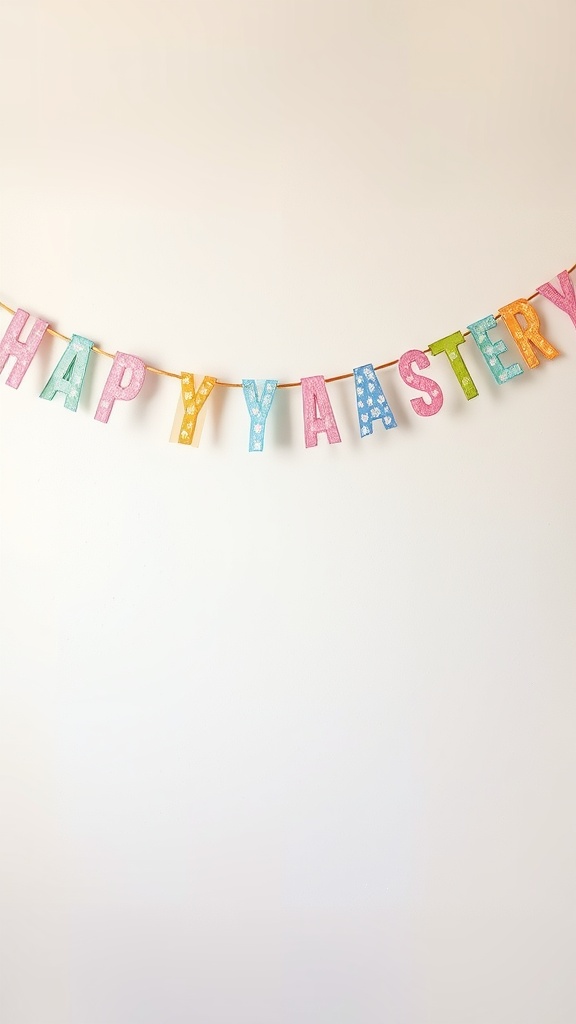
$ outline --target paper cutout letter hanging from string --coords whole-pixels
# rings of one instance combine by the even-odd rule
[[[301,385],[303,405],[305,444],[306,448],[317,446],[318,433],[326,433],[330,444],[342,442],[337,426],[323,376],[312,376],[301,379]]]
[[[540,286],[537,291],[567,314],[571,319],[574,326],[576,327],[576,296],[573,284],[569,276],[568,272],[564,270],[557,276],[562,290],[561,292],[556,289],[551,282]]]
[[[204,415],[200,415],[206,402],[216,383],[216,378],[209,376],[204,376],[200,385],[196,389],[195,374],[188,372],[181,372],[181,394],[176,411],[174,428],[169,440],[182,444],[198,447],[200,443],[204,419]]]
[[[114,404],[117,400],[130,401],[137,397],[143,386],[146,374],[146,366],[143,360],[127,353],[117,352],[114,358],[113,364],[104,387],[94,419],[107,424]],[[131,374],[128,380],[124,385],[123,381],[127,371]]]
[[[260,392],[258,391],[257,382],[252,379],[243,379],[242,383],[244,396],[250,418],[249,451],[262,451],[264,447],[265,425],[275,394],[278,382],[277,380],[266,380],[261,383]]]
[[[373,364],[366,364],[353,370],[354,374],[358,416],[361,436],[363,437],[373,433],[373,423],[380,421],[386,430],[394,428],[397,424],[380,383],[374,370]]]
[[[495,380],[499,385],[523,373],[521,366],[517,362],[506,367],[498,357],[509,350],[503,341],[498,339],[491,340],[487,332],[498,327],[497,321],[490,315],[472,324],[467,327],[471,333]]]
[[[77,411],[79,401],[93,344],[92,341],[77,335],[73,335],[71,340],[40,395],[42,399],[52,400],[58,392],[65,395],[64,408],[73,411]]]
[[[466,342],[460,330],[430,345],[430,350],[433,355],[436,356],[443,352],[447,355],[452,369],[462,389],[467,400],[471,400],[479,394],[466,365],[459,351],[459,346]]]
[[[419,416],[428,417],[434,415],[439,412],[443,404],[443,394],[438,384],[432,379],[414,374],[413,363],[420,369],[425,369],[430,366],[430,362],[426,354],[419,350],[409,350],[400,357],[398,364],[399,373],[403,381],[411,387],[424,392],[428,395],[429,401],[421,397],[410,400],[413,409]]]
[[[501,308],[499,312],[516,343],[526,363],[531,369],[539,366],[539,360],[532,346],[538,349],[548,360],[557,357],[559,353],[550,342],[543,337],[540,331],[540,321],[536,309],[526,299],[519,299]],[[526,322],[526,327],[522,326],[518,319],[519,315],[523,316]]]
[[[5,383],[14,388],[18,388],[34,357],[48,326],[46,321],[36,319],[26,339],[21,341],[20,336],[30,316],[27,311],[19,308],[14,314],[0,343],[0,372],[3,370],[9,357],[15,356],[16,360]]]

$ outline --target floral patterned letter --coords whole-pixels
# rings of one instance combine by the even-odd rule
[[[358,417],[359,419],[360,433],[362,437],[372,434],[374,422],[380,421],[386,430],[394,428],[397,424],[372,364],[366,364],[354,369]]]

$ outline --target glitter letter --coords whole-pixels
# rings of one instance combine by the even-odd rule
[[[305,442],[306,448],[316,446],[319,433],[326,432],[329,443],[339,443],[341,439],[336,423],[323,376],[312,376],[301,379],[304,421]]]
[[[146,373],[146,366],[142,359],[126,353],[117,352],[111,369],[104,387],[94,418],[100,422],[107,423],[115,401],[120,400],[129,401],[135,398],[142,388]],[[130,377],[126,385],[122,383],[126,370],[130,370]]]
[[[264,447],[264,437],[266,420],[270,410],[278,382],[274,380],[266,380],[261,384],[260,393],[258,392],[257,381],[249,379],[243,379],[242,383],[244,396],[250,417],[249,451],[262,451]]]
[[[494,378],[499,385],[524,372],[517,362],[507,367],[500,361],[499,356],[507,351],[507,347],[503,341],[499,340],[492,341],[487,333],[498,326],[494,316],[490,315],[472,324],[467,328],[471,333],[487,364]]]
[[[361,436],[363,437],[373,433],[373,422],[378,421],[382,422],[386,430],[394,428],[397,424],[372,364],[366,364],[354,369],[354,373],[358,416]]]
[[[468,370],[466,365],[459,351],[459,346],[465,342],[462,332],[458,331],[430,345],[430,351],[435,357],[443,351],[447,354],[452,369],[468,401],[477,396],[478,392]]]
[[[426,417],[434,415],[441,409],[443,402],[443,394],[438,384],[429,378],[420,376],[413,372],[413,363],[420,369],[424,369],[430,366],[430,362],[425,353],[419,350],[409,350],[400,357],[398,364],[398,369],[402,380],[410,386],[426,393],[429,397],[429,402],[422,398],[411,399],[411,404],[414,410],[418,415]]]
[[[178,443],[199,447],[201,427],[197,431],[198,415],[216,383],[216,378],[209,376],[204,377],[200,386],[196,391],[194,374],[183,372],[181,376],[181,398],[179,402],[179,408],[184,411],[177,438]]]
[[[0,373],[4,368],[10,355],[16,356],[16,360],[5,383],[14,388],[18,388],[37,350],[49,323],[37,318],[25,342],[20,340],[20,335],[30,315],[20,307],[13,316],[7,329],[0,343]]]
[[[77,409],[93,343],[87,339],[74,334],[70,342],[40,395],[43,399],[52,400],[58,392],[64,393],[65,397],[64,407],[75,412]]]
[[[560,292],[550,283],[544,284],[538,288],[538,292],[565,312],[571,319],[574,326],[576,327],[576,298],[574,287],[567,271],[564,270],[557,276],[563,292]]]
[[[519,299],[499,310],[526,363],[531,369],[539,365],[539,361],[531,346],[537,347],[547,359],[552,359],[560,354],[540,333],[540,321],[536,310],[526,299]],[[523,328],[517,318],[519,314],[525,318],[527,327]]]

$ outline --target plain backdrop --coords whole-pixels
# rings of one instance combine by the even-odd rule
[[[0,1016],[5,1024],[572,1024],[576,1018],[575,751],[575,456],[576,334],[568,316],[540,298],[536,308],[561,357],[497,388],[472,341],[461,349],[480,394],[467,403],[443,355],[429,371],[445,391],[441,414],[420,420],[395,368],[379,375],[400,426],[360,440],[351,381],[329,385],[343,443],[305,450],[299,389],[279,393],[269,417],[264,454],[248,454],[248,418],[241,391],[215,389],[199,449],[168,443],[179,382],[150,375],[137,402],[117,404],[107,426],[93,420],[110,361],[94,356],[77,414],[37,398],[64,346],[46,340],[18,391],[1,384]],[[381,363],[456,331],[536,288],[576,260],[575,6],[572,0],[434,0],[3,0],[0,17],[0,299],[106,347],[138,354],[156,366],[230,379],[341,374],[366,361]]]

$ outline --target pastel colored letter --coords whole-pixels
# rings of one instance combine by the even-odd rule
[[[432,416],[439,412],[443,404],[443,394],[438,384],[429,378],[420,376],[413,372],[413,363],[420,369],[425,369],[430,366],[430,362],[425,353],[419,350],[409,350],[400,357],[398,364],[398,370],[403,381],[411,387],[425,392],[428,396],[428,400],[421,397],[411,400],[411,405],[417,414],[424,417]]]
[[[264,447],[264,437],[266,420],[270,410],[278,382],[274,380],[266,380],[261,384],[260,393],[255,380],[244,379],[242,383],[244,396],[250,417],[249,451],[262,451]]]
[[[107,424],[114,404],[116,400],[129,401],[137,397],[142,388],[146,373],[146,365],[141,359],[127,353],[117,352],[114,358],[113,364],[104,387],[94,419]],[[127,382],[123,383],[127,371],[130,375]]]
[[[198,423],[198,416],[217,381],[214,377],[205,376],[199,388],[195,389],[195,378],[193,373],[181,373],[181,398],[184,412],[178,436],[178,443],[198,447],[201,429],[195,434]]]
[[[330,444],[340,442],[341,438],[336,423],[323,376],[313,376],[301,379],[304,421],[305,444],[307,448],[317,446],[318,433],[326,433]]]
[[[538,288],[538,292],[566,313],[571,319],[574,326],[576,327],[576,297],[574,287],[567,271],[565,270],[558,275],[558,280],[560,284],[562,291],[558,291],[551,283],[544,284]]]
[[[499,356],[509,350],[504,342],[498,339],[491,341],[488,332],[498,326],[494,316],[490,315],[470,325],[468,329],[472,335],[486,362],[495,380],[499,385],[524,372],[518,363],[514,363],[507,367],[500,361]]]
[[[534,351],[532,346],[536,347],[548,359],[554,359],[559,353],[542,335],[540,331],[540,321],[536,310],[526,299],[520,299],[500,309],[499,312],[516,343],[526,363],[531,369],[539,365],[539,360]],[[519,314],[526,320],[526,327],[522,326],[518,319]]]
[[[430,345],[430,351],[435,356],[443,352],[447,355],[452,369],[468,401],[477,396],[478,392],[465,363],[459,351],[459,346],[465,342],[462,332],[458,331]]]
[[[354,369],[354,374],[358,415],[359,419],[360,433],[362,437],[373,433],[373,422],[381,421],[386,430],[394,428],[397,424],[372,364],[366,364]]]
[[[37,319],[32,327],[26,340],[21,342],[20,336],[30,316],[25,310],[19,308],[13,316],[0,343],[0,372],[3,370],[9,357],[15,356],[16,360],[5,383],[14,388],[18,388],[33,359],[48,326],[46,321]]]
[[[41,393],[40,397],[51,401],[58,392],[63,393],[65,397],[64,407],[75,412],[77,409],[93,343],[87,339],[74,334],[70,342]]]

